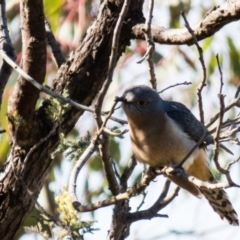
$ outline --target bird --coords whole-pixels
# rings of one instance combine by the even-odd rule
[[[154,168],[162,168],[180,163],[182,160],[203,136],[206,135],[204,141],[199,147],[195,149],[182,166],[186,173],[202,181],[207,181],[211,183],[217,183],[209,167],[206,151],[206,146],[215,142],[208,130],[192,113],[185,105],[179,102],[169,101],[163,100],[155,90],[145,85],[139,85],[128,88],[121,97],[117,97],[116,101],[121,102],[123,110],[126,113],[129,130],[133,154],[139,162],[146,164]],[[185,185],[179,182],[180,187],[184,188],[194,195],[200,198],[203,194],[213,209],[223,220],[227,220],[230,225],[239,225],[237,214],[228,198],[227,193],[222,189],[209,189],[205,187],[199,188],[192,184]]]

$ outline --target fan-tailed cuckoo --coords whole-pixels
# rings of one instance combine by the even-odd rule
[[[121,102],[123,109],[127,116],[132,147],[133,152],[138,161],[153,167],[162,167],[181,162],[181,161],[194,146],[208,131],[204,124],[200,123],[186,106],[178,102],[164,101],[155,90],[143,85],[127,88],[122,97],[116,99]],[[213,189],[201,188],[196,195],[198,197],[203,194],[215,211],[219,214],[222,219],[226,219],[231,225],[239,225],[237,214],[229,200],[226,193],[223,189]],[[212,174],[209,169],[207,158],[204,148],[198,147],[191,155],[183,165],[184,170],[189,174],[203,181],[216,182]],[[209,134],[204,141],[205,145],[213,143],[213,137]],[[189,192],[194,194],[194,190]],[[179,185],[184,188],[185,186]]]

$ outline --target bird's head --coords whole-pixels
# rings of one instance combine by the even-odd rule
[[[144,85],[139,85],[141,86],[135,86],[128,89],[123,93],[122,97],[119,97],[115,100],[122,102],[122,106],[124,111],[128,117],[133,115],[137,116],[137,115],[154,113],[155,112],[163,109],[163,101],[160,97],[157,92],[149,87]]]

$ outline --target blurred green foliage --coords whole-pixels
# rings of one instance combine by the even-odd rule
[[[63,12],[62,8],[64,5],[65,0],[55,0],[47,1],[49,0],[44,0],[43,3],[44,3],[44,7],[45,15],[51,26],[53,32],[54,32],[55,34],[59,27],[60,19],[62,18]]]

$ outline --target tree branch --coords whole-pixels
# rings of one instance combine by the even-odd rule
[[[21,0],[20,3],[22,40],[23,44],[22,51],[22,62],[23,70],[37,80],[40,84],[44,82],[46,70],[46,43],[43,6],[42,1]],[[35,111],[36,103],[39,97],[39,90],[34,87],[23,78],[20,76],[9,101],[8,110],[8,115],[11,119],[10,123],[11,127],[11,135],[14,136],[17,130],[16,140],[18,145],[27,145],[34,140],[35,136],[32,130],[35,116]],[[20,124],[16,125],[16,121],[12,119],[21,119],[22,120]]]
[[[157,214],[157,212],[158,212],[168,204],[177,196],[179,189],[179,187],[178,187],[173,191],[171,195],[167,197],[167,193],[168,193],[171,182],[168,180],[166,180],[164,187],[158,198],[153,205],[149,208],[145,210],[133,213],[129,213],[126,218],[127,218],[127,221],[132,222],[130,223],[137,221],[147,219],[149,220],[155,217],[169,217],[166,215]]]
[[[232,22],[240,20],[240,0],[234,1],[226,1],[224,4],[216,6],[207,12],[205,16],[197,25],[192,28],[197,39],[199,41],[211,36],[212,36],[223,27],[228,24]],[[178,45],[186,44],[191,45],[195,43],[192,36],[187,29],[166,29],[160,26],[152,25],[151,30],[152,36],[154,41],[161,44]],[[144,32],[145,33],[145,23],[140,23],[132,26],[132,34],[134,38],[145,40]]]

